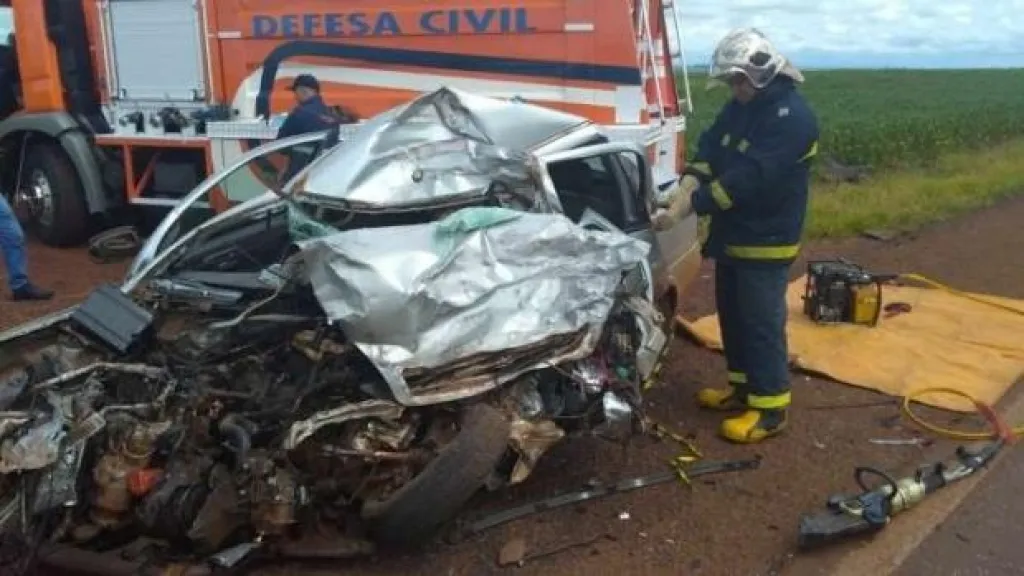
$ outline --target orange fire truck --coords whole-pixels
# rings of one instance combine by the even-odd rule
[[[0,143],[3,183],[43,242],[54,245],[79,244],[98,223],[118,223],[137,206],[171,206],[198,183],[262,142],[275,138],[281,115],[293,105],[287,82],[300,73],[312,73],[320,80],[325,101],[366,118],[444,85],[496,97],[513,97],[581,115],[605,126],[612,135],[644,144],[657,174],[670,181],[681,170],[686,115],[691,108],[680,31],[672,0],[270,0],[3,0],[0,5],[14,25],[0,52]],[[676,72],[682,69],[681,92],[677,91]]]

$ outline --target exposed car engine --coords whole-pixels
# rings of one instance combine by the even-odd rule
[[[5,487],[0,522],[11,546],[12,535],[28,549],[57,544],[95,552],[120,550],[141,538],[149,544],[132,566],[199,560],[226,567],[253,555],[290,558],[335,558],[370,553],[378,542],[416,542],[449,518],[446,509],[409,523],[407,514],[423,506],[424,490],[404,498],[417,483],[439,481],[423,474],[448,446],[496,452],[481,471],[469,471],[491,489],[525,480],[543,451],[568,434],[592,429],[620,439],[635,425],[642,375],[637,363],[645,339],[633,308],[644,301],[624,294],[614,308],[596,350],[585,359],[531,372],[475,401],[411,408],[395,403],[374,367],[340,330],[326,322],[308,293],[271,303],[241,320],[169,309],[153,314],[109,287],[94,294],[50,344],[26,351],[0,383],[0,479]],[[468,424],[476,438],[458,438]]]
[[[135,263],[123,287],[102,287],[62,318],[0,335],[0,558],[31,574],[39,562],[66,571],[102,574],[203,574],[266,559],[337,559],[372,553],[376,547],[419,545],[438,533],[482,487],[493,490],[526,480],[548,448],[570,435],[587,433],[622,441],[643,426],[640,392],[666,349],[665,319],[655,308],[650,241],[627,234],[588,208],[577,222],[552,209],[558,197],[543,186],[528,153],[498,146],[466,104],[475,98],[442,89],[417,100],[391,121],[371,123],[301,179],[302,193],[240,205],[187,232],[183,212],[146,243],[151,253]]]

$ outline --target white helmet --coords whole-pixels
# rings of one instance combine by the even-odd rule
[[[758,90],[764,88],[779,74],[790,77],[797,82],[804,82],[804,77],[771,43],[760,31],[754,28],[743,28],[731,31],[718,43],[713,54],[709,72],[708,88],[720,85],[724,79],[737,74],[745,75]]]

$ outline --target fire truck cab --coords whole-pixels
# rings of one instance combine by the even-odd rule
[[[10,31],[0,45],[0,140],[3,185],[38,236],[50,245],[72,245],[83,241],[96,226],[124,224],[138,206],[172,207],[195,186],[260,144],[275,138],[282,116],[294,105],[289,83],[297,74],[310,73],[320,79],[323,100],[364,119],[445,85],[497,98],[517,98],[583,116],[605,127],[609,135],[643,144],[656,176],[668,184],[683,168],[685,118],[691,107],[679,26],[672,0],[434,0],[298,0],[286,3],[272,0],[4,0],[0,8]],[[221,192],[237,203],[261,193],[281,163],[276,150],[240,177],[221,184]]]

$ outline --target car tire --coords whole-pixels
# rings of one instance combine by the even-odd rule
[[[468,406],[462,413],[459,431],[420,473],[385,500],[368,500],[363,504],[362,515],[374,540],[384,545],[413,546],[421,544],[437,533],[441,526],[454,518],[465,504],[486,482],[507,450],[511,427],[509,420],[497,409],[484,403]]]
[[[51,143],[33,144],[27,152],[22,181],[19,188],[34,186],[40,191],[29,217],[28,226],[37,237],[47,245],[59,247],[77,245],[86,239],[90,230],[89,216],[85,202],[84,190],[78,175],[71,161],[58,145]]]

